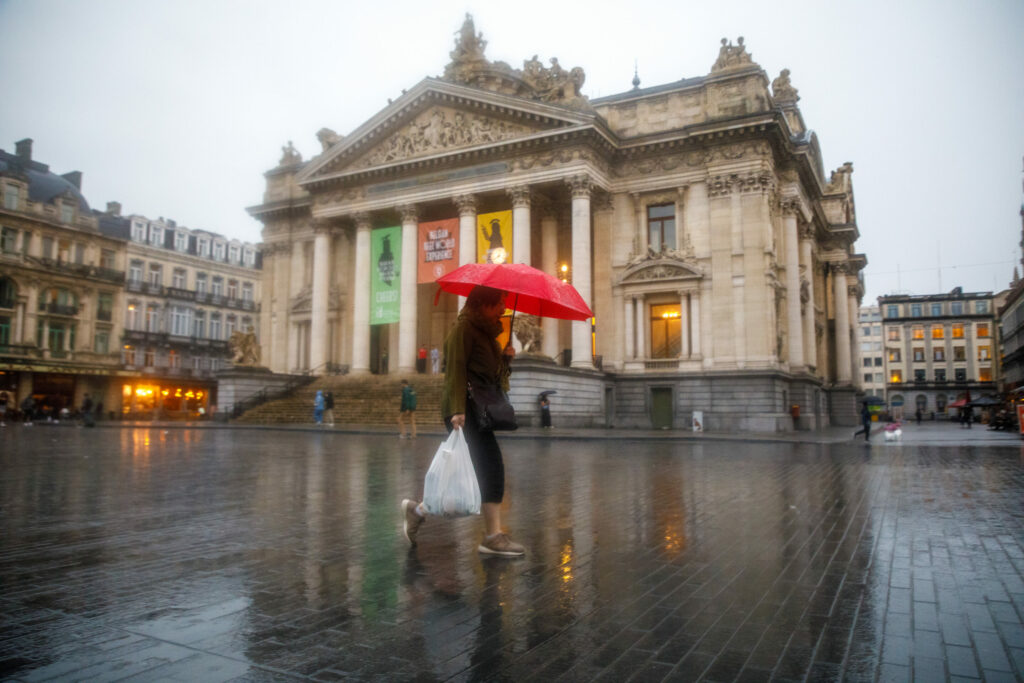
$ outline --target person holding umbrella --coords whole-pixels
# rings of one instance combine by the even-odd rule
[[[500,318],[505,310],[505,291],[479,285],[470,292],[463,309],[445,342],[446,369],[442,400],[442,412],[447,430],[462,429],[467,443],[480,489],[485,529],[485,535],[478,547],[479,553],[510,557],[522,556],[525,552],[524,546],[514,542],[502,531],[500,507],[504,497],[504,465],[501,451],[493,431],[483,431],[478,428],[468,397],[467,383],[490,384],[498,383],[508,391],[509,363],[515,352],[511,345],[501,348],[497,340],[503,330]],[[405,515],[404,534],[412,544],[426,514],[421,503],[407,499],[402,501],[402,509]]]
[[[502,530],[500,508],[504,495],[504,467],[501,452],[493,431],[479,430],[468,394],[468,384],[499,385],[506,393],[509,388],[510,361],[516,355],[511,345],[501,348],[496,340],[503,331],[501,319],[507,303],[511,303],[514,317],[516,310],[533,315],[582,321],[593,317],[593,312],[572,285],[525,264],[468,263],[439,278],[435,306],[442,291],[467,297],[466,303],[445,343],[445,380],[442,398],[442,413],[447,429],[463,429],[480,489],[486,535],[477,550],[484,554],[515,557],[525,554],[523,546],[512,541]],[[405,498],[400,506],[404,515],[403,532],[408,542],[415,544],[416,535],[426,516],[426,511],[421,503]]]

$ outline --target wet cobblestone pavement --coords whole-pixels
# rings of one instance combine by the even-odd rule
[[[136,428],[84,429],[36,427],[0,431],[0,676],[10,680],[269,681],[297,680],[717,681],[806,680],[1022,680],[1024,670],[1024,450],[1011,439],[969,447],[944,439],[896,444],[709,441],[504,439],[509,490],[505,518],[512,537],[529,548],[524,560],[479,557],[479,519],[428,520],[413,551],[401,537],[400,499],[418,495],[438,439],[298,431]]]

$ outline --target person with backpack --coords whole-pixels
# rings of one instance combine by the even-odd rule
[[[417,399],[415,389],[409,384],[408,380],[404,379],[401,381],[402,389],[401,394],[400,411],[397,419],[399,428],[399,439],[412,438],[416,438],[417,434],[416,417],[415,413],[417,405]],[[405,418],[408,418],[410,426],[410,432],[408,436],[406,433]]]

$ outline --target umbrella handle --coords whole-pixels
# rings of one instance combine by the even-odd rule
[[[513,311],[510,322],[510,335],[509,342],[511,345],[513,339],[514,331],[514,321],[518,299],[518,292],[515,298],[513,307]]]

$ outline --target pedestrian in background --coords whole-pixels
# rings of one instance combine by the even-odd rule
[[[33,426],[33,420],[36,408],[36,401],[30,393],[21,402],[20,407],[23,417],[23,426]]]
[[[83,401],[80,409],[83,425],[86,427],[95,427],[95,422],[93,410],[93,402],[91,396],[87,393],[83,396]]]
[[[552,426],[550,408],[550,403],[547,395],[545,394],[540,397],[541,426],[545,428],[551,428]]]
[[[442,413],[447,430],[462,429],[469,449],[480,490],[485,528],[483,541],[478,545],[478,553],[510,557],[522,556],[525,552],[523,546],[512,541],[503,531],[501,523],[501,507],[505,490],[505,471],[501,451],[493,431],[480,431],[472,404],[468,399],[468,384],[499,385],[507,392],[509,384],[510,362],[516,351],[509,344],[503,350],[497,340],[503,330],[501,318],[505,310],[505,291],[477,285],[469,294],[465,305],[445,342],[445,379],[442,400]],[[404,515],[403,531],[407,540],[414,544],[418,530],[426,518],[427,511],[416,501],[405,498],[400,506]]]
[[[325,402],[324,396],[322,390],[317,390],[314,400],[314,422],[318,425],[322,425]]]
[[[431,369],[431,374],[439,374],[440,370],[440,353],[437,347],[433,346],[430,351]]]
[[[862,423],[862,427],[854,433],[854,437],[864,432],[865,443],[869,441],[871,428],[871,414],[867,402],[865,401],[862,406],[861,417]]]
[[[427,354],[427,347],[422,343],[418,352],[416,363],[417,372],[420,374],[425,374],[426,370]]]
[[[400,382],[402,387],[401,392],[400,411],[397,419],[399,428],[399,438],[416,438],[417,434],[416,417],[415,413],[417,405],[417,397],[414,388],[409,384],[408,380],[404,379]],[[410,425],[410,432],[407,437],[405,423],[407,418]]]
[[[334,426],[334,416],[333,412],[334,406],[334,398],[332,392],[328,391],[325,395],[324,400],[325,407],[324,414],[324,422],[330,426]]]
[[[9,399],[7,392],[0,392],[0,427],[6,427],[6,422],[5,424],[7,410]]]

